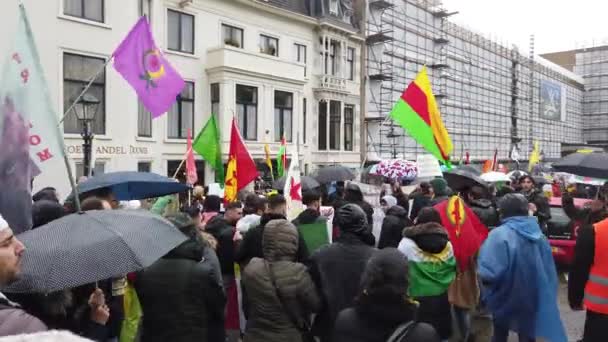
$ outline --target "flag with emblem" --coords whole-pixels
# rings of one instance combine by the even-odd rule
[[[470,208],[465,205],[463,200],[457,196],[453,196],[446,200],[434,206],[441,216],[442,224],[448,232],[449,239],[452,244],[457,264],[460,270],[463,271],[469,267],[471,258],[475,255],[487,237],[488,233],[488,229],[479,219]]]
[[[287,217],[290,221],[294,219],[303,211],[302,196],[302,186],[300,176],[300,170],[297,152],[293,150],[290,166],[285,181],[284,194],[287,204]]]
[[[255,164],[243,142],[242,138],[235,121],[233,117],[231,128],[231,134],[229,154],[225,181],[224,200],[226,203],[236,201],[238,192],[258,177],[258,172]]]
[[[150,111],[153,117],[157,118],[169,110],[184,87],[186,83],[176,70],[169,63],[155,43],[146,17],[142,16],[112,55],[114,59],[114,67],[132,87],[145,107]]]

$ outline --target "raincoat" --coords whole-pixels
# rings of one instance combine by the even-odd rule
[[[542,233],[535,217],[523,216],[513,216],[505,219],[500,226],[493,230],[481,248],[478,261],[478,272],[482,287],[482,303],[492,312],[495,324],[531,338],[542,338],[549,342],[566,342],[567,338],[560,317],[557,304],[558,279],[549,243]]]

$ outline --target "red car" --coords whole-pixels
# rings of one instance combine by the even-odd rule
[[[551,218],[547,225],[547,235],[552,249],[552,253],[555,261],[558,266],[569,266],[573,263],[574,257],[574,249],[576,244],[577,232],[581,225],[581,222],[571,220],[564,211],[562,207],[562,199],[559,197],[551,197],[549,201],[551,213]],[[574,205],[580,209],[592,201],[589,199],[574,198]]]

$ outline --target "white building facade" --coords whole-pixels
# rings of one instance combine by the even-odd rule
[[[219,120],[225,162],[228,153],[231,121],[235,117],[249,151],[263,173],[264,144],[269,143],[272,156],[276,157],[282,135],[286,137],[288,154],[297,149],[303,172],[309,172],[322,165],[340,164],[356,168],[360,162],[360,54],[363,40],[352,20],[353,13],[349,1],[217,0],[174,1],[168,0],[50,0],[46,1],[24,0],[51,94],[59,117],[83,87],[98,71],[89,92],[101,101],[93,126],[95,137],[93,144],[94,172],[133,170],[148,171],[173,176],[185,154],[188,128],[197,134],[214,112]],[[102,66],[141,15],[148,16],[157,45],[186,81],[186,86],[169,112],[154,121],[139,103],[135,93],[110,64],[104,70]],[[63,126],[68,155],[77,176],[83,175],[81,125],[73,113],[68,113]],[[46,172],[36,180],[35,187],[56,185],[63,195],[69,191],[68,183],[61,171],[62,165],[56,165],[57,172]],[[12,32],[16,26],[17,6],[5,6],[0,16],[5,32]],[[196,155],[200,184],[214,182],[214,172]],[[0,37],[0,52],[7,53],[13,35],[5,34]]]

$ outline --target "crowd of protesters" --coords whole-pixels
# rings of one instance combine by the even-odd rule
[[[374,210],[355,183],[339,184],[330,197],[315,190],[305,191],[302,199],[305,209],[291,222],[287,220],[287,201],[282,195],[262,196],[253,193],[241,195],[242,201],[223,204],[221,198],[196,187],[192,202],[178,213],[167,214],[171,197],[158,199],[150,210],[163,215],[188,239],[150,266],[138,272],[71,289],[45,294],[0,294],[0,337],[59,329],[96,341],[195,341],[294,342],[467,341],[507,341],[509,330],[519,334],[520,341],[534,341],[537,337],[552,342],[567,341],[557,306],[558,277],[545,233],[551,216],[548,199],[536,185],[533,177],[524,175],[494,193],[476,185],[456,194],[441,177],[421,184],[408,196],[394,183],[381,193],[380,208],[385,214],[377,242],[372,230]],[[608,242],[607,219],[608,187],[603,187],[597,200],[582,209],[574,206],[571,193],[558,185],[565,213],[582,224],[569,286],[569,301],[574,310],[588,309],[584,341],[605,341],[602,325],[608,320],[606,289],[602,287],[607,260],[597,261],[599,244]],[[454,233],[438,208],[453,196],[459,196],[484,227],[483,244],[471,258],[459,259],[463,242],[454,243]],[[20,258],[27,251],[4,220],[0,218],[0,284],[7,285],[19,277]],[[61,205],[54,188],[46,188],[34,195],[32,217],[35,229],[74,211],[69,204]],[[145,210],[139,201],[119,203],[109,190],[102,189],[82,198],[82,210]],[[127,290],[137,295],[137,312],[124,300]],[[322,205],[332,206],[333,221],[322,214]]]

